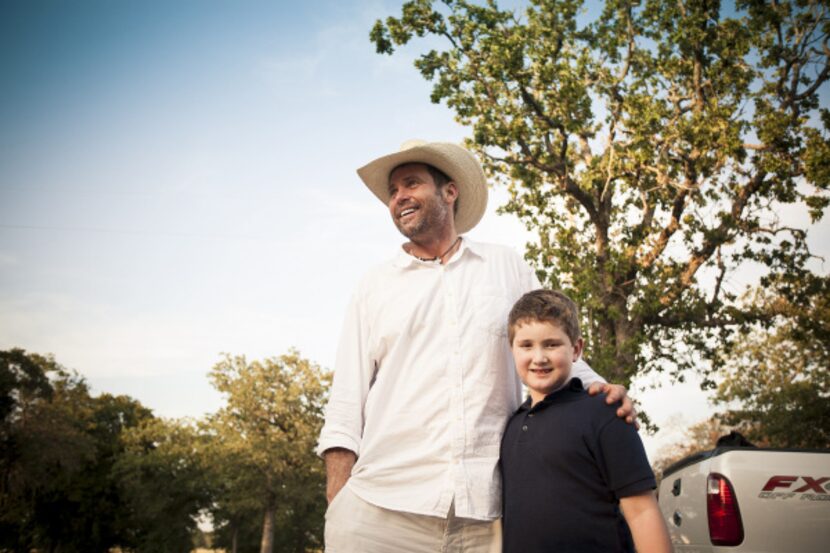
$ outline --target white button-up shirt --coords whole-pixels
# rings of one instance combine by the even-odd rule
[[[465,238],[456,254],[446,265],[420,261],[402,251],[396,258],[372,270],[362,279],[348,309],[337,353],[332,390],[317,452],[336,447],[352,450],[358,455],[348,486],[357,495],[371,504],[398,511],[446,517],[453,500],[456,516],[489,521],[501,515],[501,488],[498,464],[500,440],[508,417],[520,406],[522,393],[507,339],[507,317],[511,306],[523,293],[541,287],[533,271],[513,250],[502,246],[472,242]],[[602,379],[581,361],[574,365],[573,374],[587,384]]]

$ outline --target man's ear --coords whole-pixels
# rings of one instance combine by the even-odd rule
[[[442,192],[445,199],[449,203],[450,203],[458,198],[458,190],[456,184],[452,181],[448,181],[442,188]]]

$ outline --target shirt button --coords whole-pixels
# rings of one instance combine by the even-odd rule
[[[526,431],[528,430],[528,426],[527,425],[523,425],[522,427],[522,431]]]

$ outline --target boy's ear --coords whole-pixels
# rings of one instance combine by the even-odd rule
[[[573,345],[574,350],[573,361],[577,361],[583,353],[584,345],[584,340],[580,336]]]

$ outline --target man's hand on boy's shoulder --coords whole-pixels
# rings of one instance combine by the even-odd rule
[[[602,393],[606,394],[606,403],[610,405],[618,402],[622,402],[616,413],[619,418],[623,418],[627,423],[632,424],[639,429],[636,410],[633,403],[627,394],[627,389],[621,385],[606,383],[594,382],[587,389],[588,393],[593,396]]]

